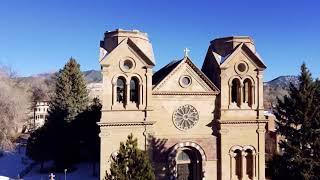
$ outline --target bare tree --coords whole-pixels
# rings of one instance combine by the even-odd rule
[[[28,118],[27,114],[28,112],[29,103],[28,102],[29,96],[25,88],[21,87],[16,82],[13,74],[11,70],[1,65],[0,70],[0,128],[0,149],[8,151],[13,150],[14,146],[13,140],[17,135],[19,130]]]

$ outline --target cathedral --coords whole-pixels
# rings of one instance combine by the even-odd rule
[[[98,123],[101,131],[100,179],[104,179],[106,170],[109,170],[111,161],[117,153],[120,143],[125,141],[131,132],[138,140],[139,149],[148,151],[157,180],[177,179],[184,180],[265,180],[265,137],[267,118],[264,114],[263,97],[263,72],[267,68],[256,50],[253,40],[247,36],[233,36],[214,39],[210,43],[201,69],[194,64],[188,55],[187,48],[183,58],[169,63],[154,73],[153,69],[156,63],[153,52],[152,45],[146,33],[136,30],[130,31],[119,29],[113,31],[108,31],[104,34],[104,38],[100,43],[100,56],[99,60],[103,79],[103,91],[101,97],[103,104],[101,121]]]

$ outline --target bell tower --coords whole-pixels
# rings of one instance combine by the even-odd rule
[[[107,169],[109,169],[110,162],[106,161],[112,157],[118,150],[120,142],[125,141],[128,135],[132,133],[139,141],[138,145],[140,149],[146,149],[147,143],[148,133],[153,124],[150,119],[150,115],[152,99],[152,69],[155,63],[152,46],[146,33],[141,32],[137,30],[128,31],[128,30],[117,29],[117,30],[105,33],[104,38],[100,43],[100,56],[99,60],[103,79],[102,112],[102,116],[98,126],[100,126],[101,150],[100,163],[101,167],[100,171],[101,173],[100,177],[104,177]]]
[[[211,41],[202,69],[203,72],[220,88],[219,103],[219,115],[216,120],[219,127],[219,139],[221,146],[221,150],[219,159],[220,161],[221,179],[264,179],[265,163],[265,154],[264,150],[265,144],[265,130],[266,120],[264,116],[263,97],[263,72],[266,67],[256,50],[253,40],[247,36],[232,36],[216,39]]]

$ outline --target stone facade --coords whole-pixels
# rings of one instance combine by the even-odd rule
[[[212,180],[219,179],[265,179],[265,128],[267,120],[264,114],[263,101],[263,72],[266,67],[256,51],[253,41],[250,37],[229,37],[216,39],[211,42],[201,70],[197,68],[187,54],[180,60],[171,62],[153,74],[155,63],[152,46],[146,34],[138,31],[115,30],[111,32],[106,32],[104,39],[100,44],[100,62],[103,78],[102,89],[103,87],[102,98],[103,106],[100,127],[101,146],[100,179],[103,179],[110,166],[111,157],[117,152],[120,142],[125,141],[127,136],[131,133],[138,138],[139,148],[148,151],[154,167],[157,179],[207,179]]]

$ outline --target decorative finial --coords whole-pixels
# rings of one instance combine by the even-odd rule
[[[185,54],[183,55],[186,57],[189,55],[187,54],[191,51],[187,48],[185,48],[184,51]]]

